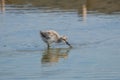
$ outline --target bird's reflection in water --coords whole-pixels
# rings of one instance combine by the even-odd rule
[[[60,58],[62,58],[66,59],[68,56],[68,54],[71,48],[52,48],[44,50],[41,62],[43,63],[41,64],[48,64],[57,63],[58,62]]]

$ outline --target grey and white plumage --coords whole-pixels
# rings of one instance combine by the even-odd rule
[[[67,44],[68,46],[73,47],[68,43],[67,38],[66,36],[60,36],[56,31],[52,30],[48,30],[46,31],[40,31],[40,34],[43,41],[47,44],[48,48],[50,47],[50,44],[55,43],[59,43],[63,42]]]

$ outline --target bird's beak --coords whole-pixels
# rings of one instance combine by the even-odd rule
[[[65,42],[69,47],[73,47],[68,43],[70,42],[65,41]]]

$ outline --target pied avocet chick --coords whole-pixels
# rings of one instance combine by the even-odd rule
[[[59,43],[63,42],[66,43],[69,47],[73,47],[68,43],[67,38],[66,36],[60,36],[56,31],[52,30],[48,30],[46,31],[40,31],[40,33],[42,40],[46,43],[48,48],[50,47],[50,44],[55,43]]]

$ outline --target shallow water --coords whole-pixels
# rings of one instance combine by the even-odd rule
[[[34,7],[31,9],[15,7],[8,5],[5,12],[4,13],[0,12],[0,80],[56,80],[92,80],[120,80],[120,62],[119,64],[120,58],[120,14],[118,13],[110,14],[106,14],[94,12],[88,12],[88,13],[85,20],[82,16],[82,14],[78,14],[78,12],[74,10],[71,10],[65,11],[57,9],[41,8],[36,8]],[[65,45],[64,44],[52,45],[52,47],[48,51],[45,44],[41,39],[39,33],[40,30],[49,30],[47,29],[52,29],[57,31],[62,35],[67,35],[69,39],[69,41],[73,47],[74,48],[69,48]]]

